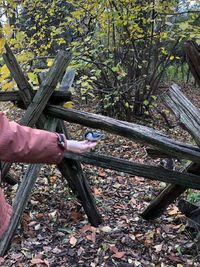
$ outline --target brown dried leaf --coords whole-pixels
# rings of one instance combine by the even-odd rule
[[[11,255],[11,259],[15,260],[19,260],[22,259],[23,255],[20,253],[14,253]]]
[[[178,257],[173,255],[171,255],[167,256],[168,259],[174,262],[181,263],[182,262]]]
[[[43,260],[39,258],[32,258],[31,260],[31,264],[35,265],[38,264],[44,264],[45,263],[44,260]]]
[[[176,215],[177,214],[179,210],[178,207],[175,206],[167,212],[169,213],[167,214],[172,215]]]
[[[44,218],[44,214],[43,213],[39,213],[35,215],[36,218],[40,220]]]
[[[88,231],[94,231],[92,230],[97,229],[95,228],[90,225],[85,225],[79,230],[83,233],[86,233]]]
[[[115,245],[111,245],[109,246],[110,250],[114,253],[117,253],[118,251],[117,247]]]
[[[59,176],[54,175],[49,177],[51,183],[55,183],[57,181],[58,177]]]
[[[96,232],[94,231],[90,234],[92,235],[87,235],[86,238],[94,243],[96,242]]]
[[[72,212],[71,217],[71,219],[75,221],[79,221],[84,219],[84,215],[82,213],[76,212]]]
[[[112,256],[119,259],[123,258],[123,257],[125,254],[125,252],[121,251],[123,252],[119,252],[119,251]]]
[[[98,175],[101,177],[105,177],[106,175],[105,171],[101,170],[98,172]]]
[[[102,190],[101,188],[94,188],[94,195],[97,196],[101,196],[103,191]]]

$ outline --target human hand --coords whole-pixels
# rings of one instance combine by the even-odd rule
[[[94,149],[97,144],[97,142],[91,142],[86,140],[84,141],[68,140],[67,141],[67,151],[81,154],[82,153],[89,152],[93,149]]]

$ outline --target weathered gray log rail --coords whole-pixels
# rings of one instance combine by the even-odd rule
[[[0,90],[0,101],[13,101],[14,103],[17,102],[16,104],[21,108],[24,108],[25,110],[25,106],[23,103],[22,98],[19,91],[9,91],[1,92]],[[68,92],[66,92],[54,91],[50,97],[49,102],[52,104],[59,104],[62,102],[66,102],[71,100],[71,94]],[[32,92],[35,96],[36,93],[36,90]]]
[[[95,128],[98,128],[136,140],[142,143],[150,144],[158,150],[154,149],[154,156],[157,152],[158,157],[162,157],[183,158],[193,161],[185,170],[188,174],[184,174],[189,185],[186,185],[186,180],[173,172],[167,171],[161,168],[132,163],[123,160],[93,155],[92,156],[86,155],[79,156],[75,155],[66,155],[69,157],[88,163],[103,167],[108,167],[108,161],[111,168],[129,173],[135,175],[139,175],[147,178],[161,180],[170,183],[151,203],[141,215],[146,219],[154,219],[161,215],[168,205],[170,204],[188,188],[193,188],[198,189],[195,184],[191,185],[190,182],[195,181],[199,183],[200,168],[199,155],[195,154],[200,152],[198,148],[190,144],[186,144],[169,139],[168,137],[147,127],[137,125],[119,121],[102,116],[74,110],[65,110],[62,108],[50,105],[48,105],[44,112],[59,117],[66,120]],[[182,127],[187,130],[194,138],[198,145],[199,144],[200,136],[200,119],[199,121],[200,111],[187,99],[176,85],[172,85],[165,98],[166,105],[174,112]],[[189,178],[189,174],[193,174],[195,178]]]
[[[185,43],[185,49],[187,62],[189,66],[189,68],[198,85],[200,86],[200,52],[200,46],[196,45],[198,44],[192,41],[189,41]]]
[[[70,95],[67,92],[63,93],[61,88],[60,92],[55,92],[54,89],[64,72],[72,56],[68,53],[60,52],[57,57],[52,67],[41,84],[39,90],[35,92],[27,80],[20,68],[10,48],[6,45],[6,52],[4,55],[4,59],[19,88],[19,92],[0,92],[0,101],[21,101],[22,105],[27,109],[24,116],[21,121],[22,124],[32,126],[36,125],[39,128],[44,128],[47,121],[47,116],[50,122],[45,129],[62,132],[68,136],[67,130],[64,125],[63,121],[77,123],[88,127],[101,129],[111,133],[120,135],[144,144],[151,145],[157,152],[170,157],[182,158],[190,160],[194,163],[187,169],[187,173],[167,170],[161,167],[149,166],[142,164],[135,163],[117,158],[90,153],[82,155],[78,155],[70,153],[66,153],[65,157],[58,167],[62,174],[68,181],[70,187],[77,195],[81,202],[91,224],[97,227],[101,222],[101,217],[95,205],[94,199],[90,191],[90,189],[81,169],[80,161],[82,162],[129,173],[133,175],[139,175],[147,178],[171,183],[151,205],[143,213],[143,217],[149,219],[157,217],[164,209],[169,204],[187,188],[200,189],[200,151],[199,147],[189,144],[185,144],[171,139],[159,132],[147,127],[114,119],[100,115],[93,114],[81,111],[67,109],[57,105],[57,101],[61,103]],[[0,245],[0,255],[4,254],[19,222],[25,206],[40,169],[40,165],[30,165],[27,172],[23,178],[18,190],[16,198],[14,202],[14,214],[9,228],[2,239]],[[166,98],[171,108],[184,126],[192,135],[198,144],[200,144],[198,129],[199,121],[195,120],[198,111],[183,95],[174,84],[168,92]],[[5,176],[9,170],[11,164],[4,164],[3,171],[3,176]],[[68,85],[73,81],[69,79],[67,81]],[[53,95],[57,98],[56,103]],[[177,100],[181,98],[182,103]]]
[[[133,123],[129,123],[124,121],[121,121],[104,116],[81,111],[77,110],[68,109],[61,107],[51,105],[47,105],[44,111],[46,114],[60,118],[69,122],[80,124],[85,126],[104,130],[111,133],[120,135],[144,144],[151,145],[157,149],[167,155],[174,157],[180,158],[184,158],[195,162],[200,163],[200,149],[196,146],[189,144],[187,144],[177,141],[171,139],[162,133],[145,126],[138,125]]]
[[[189,132],[194,139],[196,143],[200,146],[200,110],[197,108],[186,98],[177,85],[173,85],[163,97],[165,103],[172,111],[176,117],[180,125]],[[187,186],[182,186],[178,183],[176,184],[170,184],[157,196],[143,213],[142,216],[146,219],[154,219],[160,215],[166,207],[170,204],[187,189]],[[195,174],[200,176],[200,165],[198,161],[193,161],[196,163],[191,163],[186,169],[187,173]]]
[[[185,144],[172,140],[156,131],[143,126],[140,126],[123,122],[97,115],[74,110],[64,110],[63,108],[47,105],[45,112],[48,114],[54,115],[66,120],[95,128],[99,128],[113,133],[121,135],[140,142],[150,144],[157,149],[158,156],[170,157],[183,158],[193,161],[194,163],[187,167],[186,172],[197,175],[195,179],[198,184],[199,182],[200,169],[199,160],[199,148],[196,147],[190,144]],[[154,199],[147,209],[141,215],[146,219],[152,219],[158,217],[165,209],[171,203],[190,186],[191,189],[191,183],[188,187],[185,182],[184,179],[177,176],[174,172],[166,173],[166,179],[160,174],[165,171],[157,167],[143,166],[136,166],[132,163],[128,163],[122,160],[113,166],[112,168],[149,178],[159,179],[160,175],[162,176],[161,180],[171,182],[172,184],[167,186],[156,199]],[[81,161],[93,164],[94,154],[89,160],[88,156],[81,156],[69,155],[67,156],[78,159]],[[184,103],[186,103],[186,99],[177,87],[175,85],[168,91],[169,95],[172,91],[176,91],[178,100],[182,95],[181,101],[185,100]],[[101,166],[106,166],[105,163],[109,162],[113,162],[113,160],[104,157],[103,163],[102,158],[98,158],[94,164]],[[194,109],[194,121],[196,117],[195,114],[198,111],[189,101],[186,106]],[[187,116],[185,114],[186,110],[182,109],[179,113],[183,116]],[[158,171],[159,175],[154,173],[154,171]],[[129,168],[125,168],[126,164],[127,163]],[[192,186],[192,187],[197,189],[196,185]],[[196,123],[196,127],[198,130],[198,126]],[[191,129],[193,124],[191,122]],[[192,133],[192,130],[188,132]],[[150,177],[149,172],[152,176]]]

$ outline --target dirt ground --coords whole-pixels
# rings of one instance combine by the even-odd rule
[[[43,166],[27,206],[21,223],[17,230],[9,250],[4,258],[0,258],[0,266],[12,267],[45,266],[56,267],[60,266],[79,267],[111,267],[115,266],[128,267],[139,267],[143,266],[164,267],[200,266],[200,260],[197,243],[192,232],[187,230],[185,216],[180,213],[175,203],[169,206],[165,213],[155,221],[146,221],[141,218],[140,214],[148,205],[153,198],[163,189],[166,184],[110,170],[87,165],[82,165],[85,174],[91,187],[99,211],[104,222],[97,228],[90,225],[80,204],[70,190],[66,181],[54,166]],[[105,133],[105,137],[96,148],[95,153],[111,155],[141,163],[160,164],[159,159],[153,161],[146,155],[145,146],[116,135]],[[191,141],[190,136],[178,126],[172,129],[168,128],[162,117],[155,113],[155,120],[149,120],[146,125],[162,131],[175,139],[187,142]],[[18,121],[22,114],[20,110],[15,108],[9,103],[0,103],[0,110],[5,112],[10,118]],[[186,94],[196,106],[200,107],[200,89],[184,85],[183,89]],[[71,138],[82,139],[86,128],[81,126],[66,123]],[[12,175],[18,179],[22,176],[28,165],[14,164],[11,171]],[[7,197],[12,202],[18,186],[6,186]]]

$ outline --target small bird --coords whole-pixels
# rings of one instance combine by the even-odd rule
[[[85,139],[91,142],[95,142],[101,139],[101,137],[102,139],[104,135],[102,133],[89,131],[85,133]]]

